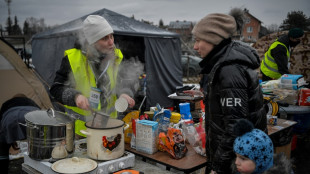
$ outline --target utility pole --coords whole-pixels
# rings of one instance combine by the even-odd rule
[[[10,12],[11,14],[10,7],[10,2],[11,4],[12,0],[5,0],[6,4],[7,2],[8,8],[8,17],[10,17]]]

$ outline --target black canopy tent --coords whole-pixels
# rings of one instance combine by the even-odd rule
[[[103,16],[110,24],[114,30],[115,42],[122,51],[125,59],[132,57],[138,57],[145,65],[144,69],[147,76],[147,87],[146,94],[147,98],[146,107],[155,106],[157,102],[164,107],[168,107],[173,106],[173,101],[167,97],[168,95],[175,92],[175,87],[182,85],[181,49],[180,39],[178,34],[167,31],[122,15],[106,9],[102,9],[90,14]],[[81,31],[82,22],[89,15],[85,15],[77,19],[59,26],[50,30],[36,34],[32,39],[32,61],[36,70],[49,85],[51,85],[54,79],[56,71],[59,69],[65,50],[72,48]]]

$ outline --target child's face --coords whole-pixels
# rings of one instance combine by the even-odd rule
[[[250,173],[254,172],[256,166],[255,165],[254,161],[239,154],[236,154],[237,157],[236,158],[235,164],[237,168],[238,172],[240,172],[242,174],[252,174]]]

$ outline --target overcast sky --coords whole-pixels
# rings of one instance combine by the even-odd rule
[[[43,18],[48,26],[65,23],[101,9],[105,8],[129,17],[133,16],[138,20],[144,19],[158,25],[160,19],[164,20],[164,25],[168,25],[170,21],[183,20],[196,22],[206,15],[210,13],[218,12],[227,14],[232,8],[236,7],[247,8],[251,14],[263,22],[263,25],[268,27],[269,25],[274,24],[280,25],[287,16],[287,13],[293,11],[303,11],[306,16],[310,17],[310,0],[211,0],[129,0],[10,0],[11,17],[17,16],[18,20],[18,24],[22,27],[25,19],[30,17],[34,17],[38,19]],[[6,2],[7,0],[0,0],[0,23],[4,28],[8,15],[8,7]]]

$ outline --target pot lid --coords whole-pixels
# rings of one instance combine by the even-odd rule
[[[107,123],[103,124],[92,124],[93,122],[94,121],[90,121],[85,124],[85,125],[87,128],[96,129],[113,129],[118,128],[124,126],[124,121],[117,119],[111,118],[107,120],[106,119]],[[98,115],[97,117],[99,117]],[[103,125],[105,126],[102,126]]]
[[[93,160],[87,158],[83,158],[73,157],[74,158],[69,158],[60,160],[52,164],[51,169],[56,172],[59,173],[67,174],[71,174],[86,173],[96,169],[98,164]]]
[[[26,121],[28,121],[34,124],[43,125],[53,125],[51,126],[60,125],[64,125],[69,123],[74,122],[74,119],[69,116],[70,115],[57,111],[52,110],[54,109],[50,109],[46,110],[38,110],[27,113],[25,116]]]

